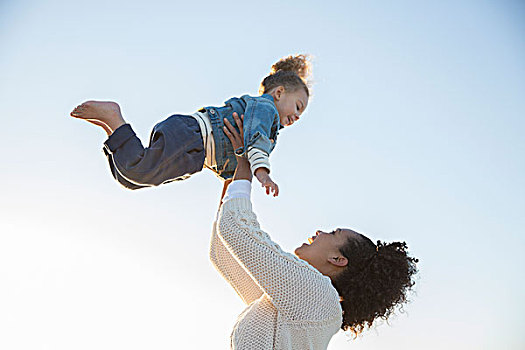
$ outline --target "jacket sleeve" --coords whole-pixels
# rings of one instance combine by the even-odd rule
[[[272,128],[277,126],[275,124],[278,119],[276,110],[273,104],[253,98],[247,100],[246,105],[243,124],[244,138],[245,151],[255,148],[259,149],[269,155],[273,149],[272,144],[272,140],[270,140],[270,136]]]
[[[257,148],[252,147],[248,150],[247,154],[247,158],[250,165],[251,171],[253,174],[259,168],[266,168],[270,172],[270,168],[269,155]]]
[[[252,210],[249,199],[235,198],[224,203],[220,210],[217,225],[217,234],[225,247],[261,290],[269,296],[275,307],[290,319],[295,320],[321,320],[333,317],[340,314],[339,298],[328,277],[324,276],[307,263],[288,253],[283,252],[279,246],[260,228],[255,215]],[[312,305],[323,305],[323,308],[312,308]]]

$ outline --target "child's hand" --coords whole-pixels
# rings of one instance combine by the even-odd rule
[[[270,178],[268,169],[264,168],[259,168],[255,170],[255,175],[262,185],[262,187],[266,187],[266,194],[270,195],[270,191],[272,192],[274,197],[278,196],[279,192],[279,189],[277,184]]]

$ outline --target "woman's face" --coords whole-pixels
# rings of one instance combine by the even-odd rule
[[[295,249],[295,253],[299,258],[304,260],[316,268],[322,273],[329,276],[329,270],[335,266],[338,267],[344,267],[348,263],[339,250],[348,240],[356,239],[360,239],[360,234],[348,229],[342,229],[338,228],[330,232],[325,232],[318,230],[314,236],[308,238],[308,242]]]

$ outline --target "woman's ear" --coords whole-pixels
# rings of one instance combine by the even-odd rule
[[[339,267],[344,267],[348,265],[348,259],[345,257],[341,255],[337,256],[335,256],[328,258],[328,261],[332,264]]]

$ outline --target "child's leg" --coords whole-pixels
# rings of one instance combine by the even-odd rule
[[[148,148],[144,147],[129,124],[125,124],[114,131],[105,143],[104,150],[110,164],[113,176],[124,186],[131,189],[136,189],[129,184],[141,186],[157,186],[161,184],[177,180],[182,180],[194,173],[202,170],[204,164],[205,152],[203,141],[199,124],[192,116],[173,115],[155,126],[151,134]],[[120,178],[126,181],[119,181]]]
[[[192,116],[174,115],[156,125],[151,133],[149,147],[144,147],[130,125],[126,124],[120,113],[120,109],[114,110],[115,105],[101,105],[109,108],[105,110],[98,105],[88,108],[80,106],[72,112],[73,117],[81,118],[101,127],[108,129],[108,138],[104,144],[104,152],[108,160],[113,177],[122,185],[129,189],[135,189],[154,186],[177,180],[182,180],[203,169],[205,155],[205,151],[199,124]]]
[[[83,119],[95,125],[103,128],[109,138],[112,135],[114,130],[118,128],[124,120],[121,114],[118,104],[111,102],[104,102],[88,101],[78,106],[72,111],[70,115],[76,118]],[[116,180],[123,186],[130,189],[137,189],[147,187],[147,186],[135,184],[128,181],[119,173],[114,164],[112,156],[104,149],[106,155],[109,163],[111,173]],[[112,125],[113,131],[106,123],[106,122]]]
[[[126,188],[133,189],[159,185],[163,183],[186,178],[203,168],[205,153],[200,128],[197,122],[190,116],[175,115],[156,125],[151,135],[149,146],[145,148],[129,124],[127,124],[122,116],[118,104],[111,102],[87,101],[77,107],[71,112],[71,116],[82,119],[102,127],[109,136],[105,143],[104,150],[108,160],[113,177]]]
[[[107,158],[110,170],[111,173],[114,179],[118,182],[125,188],[129,189],[134,190],[142,188],[150,187],[150,185],[142,185],[135,183],[131,182],[121,175],[118,169],[115,164],[113,157],[113,155],[104,148],[103,151]]]
[[[121,113],[119,105],[115,102],[87,101],[76,107],[70,114],[73,117],[86,120],[96,125],[103,127],[107,134],[110,135],[119,127],[126,123]]]

